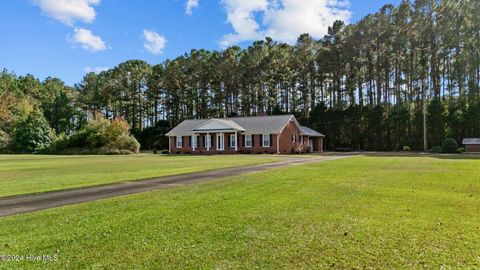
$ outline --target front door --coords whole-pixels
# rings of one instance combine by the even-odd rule
[[[314,147],[313,140],[311,137],[309,140],[309,146],[312,151],[314,151]]]

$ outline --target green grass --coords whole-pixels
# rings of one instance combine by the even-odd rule
[[[3,262],[3,266],[14,268],[110,268],[123,269],[140,268],[163,269],[249,269],[253,268],[270,269],[376,268],[381,269],[416,268],[480,268],[480,159],[443,159],[431,157],[353,157],[346,159],[291,167],[193,185],[99,201],[0,219],[0,254],[40,254],[58,255],[59,261],[46,263],[18,262]]]
[[[208,170],[222,168],[279,161],[279,157],[271,157],[244,155],[240,156],[223,155],[211,156],[171,156],[147,154],[124,156],[69,156],[15,155],[0,155],[0,197],[6,196],[65,189],[79,187],[91,186],[125,181]]]

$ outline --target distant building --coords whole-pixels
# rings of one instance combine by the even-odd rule
[[[465,147],[465,152],[480,152],[480,138],[465,138],[462,143]]]
[[[277,115],[275,116],[266,116],[244,117],[185,120],[170,131],[166,135],[169,139],[169,153],[176,153],[212,154],[221,153],[264,153],[289,154],[293,152],[323,152],[323,139],[325,136],[309,128],[299,125],[296,119],[293,115]]]

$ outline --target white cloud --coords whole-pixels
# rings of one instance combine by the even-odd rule
[[[35,4],[39,6],[44,14],[54,19],[62,22],[67,25],[72,26],[75,21],[82,21],[88,23],[93,22],[96,16],[96,12],[92,6],[100,3],[100,0],[33,0]]]
[[[109,70],[109,68],[107,67],[87,67],[89,66],[85,67],[84,71],[87,73],[89,73],[93,72],[98,74],[98,73]]]
[[[227,20],[232,26],[235,32],[225,35],[219,44],[225,47],[243,41],[261,39],[267,36],[273,37],[273,39],[290,43],[294,43],[300,34],[305,33],[310,33],[313,37],[320,38],[324,36],[327,32],[328,26],[331,26],[335,20],[343,20],[347,22],[350,19],[351,13],[347,8],[349,4],[347,0],[221,0],[227,12]],[[255,18],[256,15],[263,15],[261,20]]]
[[[185,12],[187,15],[191,15],[192,14],[192,10],[195,8],[197,8],[199,4],[198,0],[187,0],[185,7]]]
[[[268,10],[268,0],[221,0],[226,9],[227,15],[227,20],[232,26],[236,33],[226,34],[221,42],[221,46],[227,46],[246,40],[262,39],[262,35],[260,32],[260,26],[254,18],[254,13]]]
[[[74,35],[71,41],[75,43],[80,45],[83,49],[89,50],[94,52],[106,50],[106,45],[104,41],[98,36],[93,35],[91,31],[86,29],[80,28],[76,28],[74,31]]]
[[[148,30],[143,30],[143,37],[145,41],[144,44],[144,48],[149,52],[153,54],[162,54],[167,42],[166,38],[165,37],[160,35],[154,31]]]

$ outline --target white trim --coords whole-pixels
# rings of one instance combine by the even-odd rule
[[[184,148],[183,147],[183,136],[176,136],[176,148]],[[179,146],[179,141],[180,143],[180,147]]]
[[[263,148],[267,148],[270,147],[270,134],[262,134],[262,146]],[[266,147],[265,142],[265,137],[269,138],[268,139],[268,144]]]
[[[253,139],[252,134],[245,134],[244,137],[245,135],[245,140],[244,144],[246,148],[251,148],[253,143]],[[247,145],[247,136],[251,137],[250,138],[249,143],[250,141],[250,145]]]

